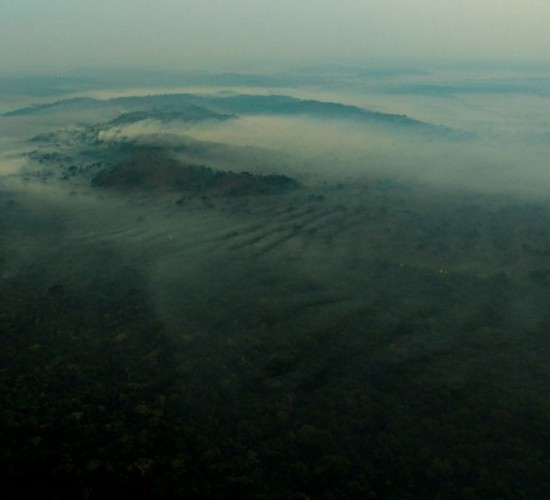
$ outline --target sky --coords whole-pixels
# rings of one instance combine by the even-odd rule
[[[266,69],[272,66],[336,63],[375,63],[429,60],[450,62],[467,60],[534,61],[548,60],[550,51],[550,1],[546,0],[0,0],[0,73],[59,71],[89,68],[145,68],[184,71],[200,69],[213,70],[243,70]]]

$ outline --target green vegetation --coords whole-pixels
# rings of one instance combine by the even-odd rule
[[[136,111],[121,114],[109,123],[113,125],[125,125],[145,120],[157,120],[163,123],[167,123],[175,121],[179,121],[185,123],[194,124],[203,121],[227,121],[236,117],[233,115],[216,113],[208,109],[198,106],[189,106],[177,111],[169,110],[157,110],[153,109],[148,111]]]
[[[6,267],[13,258],[9,241],[29,230],[38,238],[63,239],[64,228],[45,224],[13,203],[6,202],[2,224],[0,303],[0,386],[1,480],[6,498],[262,498],[543,498],[550,489],[547,472],[550,462],[550,403],[546,391],[550,381],[549,316],[544,311],[550,294],[546,271],[479,273],[400,264],[391,260],[369,260],[329,277],[304,266],[220,255],[207,258],[203,278],[196,284],[186,279],[174,293],[184,296],[176,322],[166,322],[152,303],[146,278],[102,243],[89,248],[49,247],[17,271]],[[425,241],[427,255],[460,233],[457,226],[448,235],[431,220],[436,236]],[[504,257],[509,251],[487,220],[485,234]],[[523,249],[527,259],[539,259],[544,235]],[[405,214],[381,212],[379,222],[385,230]],[[505,223],[529,211],[499,212]],[[312,197],[312,203],[328,203],[323,197]],[[346,309],[350,295],[356,301]]]
[[[237,173],[217,170],[201,165],[185,165],[157,151],[141,148],[145,151],[137,154],[127,162],[103,169],[92,178],[92,186],[100,188],[114,188],[126,193],[131,190],[146,191],[175,191],[184,195],[216,197],[276,194],[299,188],[300,184],[296,181],[286,176],[277,174],[265,175],[254,175],[247,172]],[[139,152],[140,148],[135,149]]]

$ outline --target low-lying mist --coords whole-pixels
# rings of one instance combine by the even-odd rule
[[[303,117],[277,117],[251,116],[219,123],[207,122],[190,127],[174,123],[163,124],[154,120],[146,120],[120,127],[114,127],[100,132],[99,139],[105,141],[133,141],[171,145],[188,138],[210,143],[213,154],[216,145],[222,144],[257,151],[249,164],[238,164],[229,156],[226,162],[214,154],[204,156],[204,162],[212,161],[221,168],[228,167],[255,171],[267,164],[271,168],[278,163],[287,173],[311,182],[366,181],[375,177],[388,177],[398,181],[447,189],[467,190],[479,193],[502,193],[526,196],[545,197],[550,185],[550,171],[548,167],[549,146],[517,137],[514,141],[507,138],[478,136],[462,140],[428,137],[396,131],[390,131],[341,120],[326,120]]]

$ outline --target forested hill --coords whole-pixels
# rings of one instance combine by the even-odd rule
[[[176,112],[193,106],[202,108],[211,113],[244,115],[303,116],[316,118],[346,120],[367,125],[390,127],[399,130],[454,139],[470,138],[469,134],[443,126],[420,121],[406,115],[374,111],[361,107],[334,102],[314,100],[304,100],[285,95],[251,95],[243,94],[223,95],[198,95],[185,93],[122,97],[103,100],[84,97],[61,100],[49,103],[33,105],[8,112],[4,116],[18,116],[49,112],[66,111],[76,112],[80,109],[116,110],[119,115],[121,109],[127,112],[164,111]]]

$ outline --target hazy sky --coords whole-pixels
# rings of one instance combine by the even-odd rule
[[[550,0],[0,0],[0,72],[59,70],[102,66],[148,67],[180,70],[191,69],[262,69],[269,65],[347,62],[395,62],[414,59],[461,60],[468,59],[533,60],[548,59],[550,52]]]

